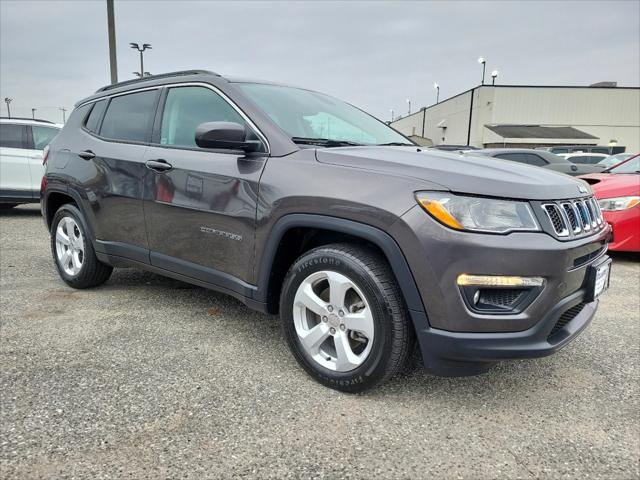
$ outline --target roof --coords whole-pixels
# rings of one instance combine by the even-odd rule
[[[555,127],[536,125],[485,125],[485,127],[503,138],[527,138],[550,139],[599,139],[599,138],[577,129],[573,127]]]
[[[221,76],[217,73],[205,70],[187,70],[183,71],[170,72],[156,75],[145,76],[145,77],[128,80],[104,86],[97,90],[96,94],[104,91],[135,84],[159,79],[176,77],[194,75],[201,75],[203,74],[208,75]]]
[[[33,124],[44,123],[52,125],[56,125],[52,122],[47,120],[41,119],[36,119],[24,117],[0,117],[0,121],[5,122],[13,122],[25,124]]]

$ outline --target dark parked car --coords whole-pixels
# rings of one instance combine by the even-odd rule
[[[481,372],[500,359],[549,356],[575,338],[589,323],[608,282],[609,262],[605,249],[609,232],[587,183],[554,173],[487,158],[483,161],[453,153],[424,151],[377,119],[337,99],[305,89],[227,78],[201,70],[155,76],[105,87],[78,103],[60,135],[51,143],[43,181],[42,212],[50,232],[53,260],[62,279],[73,288],[91,288],[106,282],[114,267],[138,267],[232,295],[253,309],[281,315],[285,337],[297,361],[316,381],[347,392],[363,391],[397,373],[406,362],[417,339],[425,365],[439,375],[467,375]]]
[[[502,148],[500,149],[485,149],[467,153],[467,155],[482,155],[545,168],[570,175],[574,176],[601,172],[604,168],[603,166],[593,165],[576,164],[557,155],[543,150]]]

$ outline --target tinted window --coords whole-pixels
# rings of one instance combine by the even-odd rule
[[[596,164],[605,157],[595,156],[573,156],[575,157],[570,157],[569,160],[574,163],[589,164]]]
[[[34,144],[34,149],[39,150],[43,150],[59,132],[59,129],[51,127],[47,127],[34,125],[32,127],[33,140]]]
[[[108,106],[100,131],[100,135],[104,137],[117,140],[143,142],[148,141],[153,122],[158,91],[154,90],[119,96],[112,98]]]
[[[525,156],[526,162],[527,163],[531,165],[538,166],[544,166],[548,164],[548,162],[539,156],[535,154],[522,154]]]
[[[98,133],[99,129],[99,123],[101,119],[104,112],[106,106],[107,100],[102,100],[95,103],[87,120],[85,126],[88,130],[94,133]]]
[[[591,149],[592,154],[593,153],[602,153],[607,154],[609,153],[609,149],[606,147],[595,147]]]
[[[552,152],[557,154],[560,153],[568,153],[568,149],[566,148],[552,148],[551,151]]]
[[[514,161],[520,163],[527,163],[526,157],[524,154],[518,153],[505,153],[494,156],[497,158]]]
[[[238,123],[242,125],[246,124],[240,114],[227,102],[219,95],[210,89],[202,87],[181,87],[169,89],[162,117],[160,144],[196,147],[195,138],[196,128],[201,124],[207,122],[224,121]]]
[[[27,143],[26,125],[9,124],[5,123],[0,123],[0,147],[15,148],[22,148],[20,149],[28,148]]]

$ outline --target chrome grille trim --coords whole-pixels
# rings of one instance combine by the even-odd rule
[[[606,227],[606,223],[603,216],[597,200],[594,196],[587,198],[580,198],[558,201],[550,201],[539,204],[547,219],[555,236],[563,239],[570,238],[582,238],[596,233]]]

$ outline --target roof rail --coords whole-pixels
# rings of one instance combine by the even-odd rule
[[[33,121],[51,124],[55,123],[47,120],[35,118],[21,117],[12,117],[0,116],[0,119],[17,120],[24,120]]]
[[[177,71],[154,75],[147,76],[130,80],[120,82],[113,84],[107,85],[97,90],[95,93],[98,93],[128,85],[134,84],[145,81],[172,77],[177,76],[187,76],[192,75],[207,74],[214,75],[219,77],[222,76],[212,71],[204,70],[186,70],[182,71]]]

